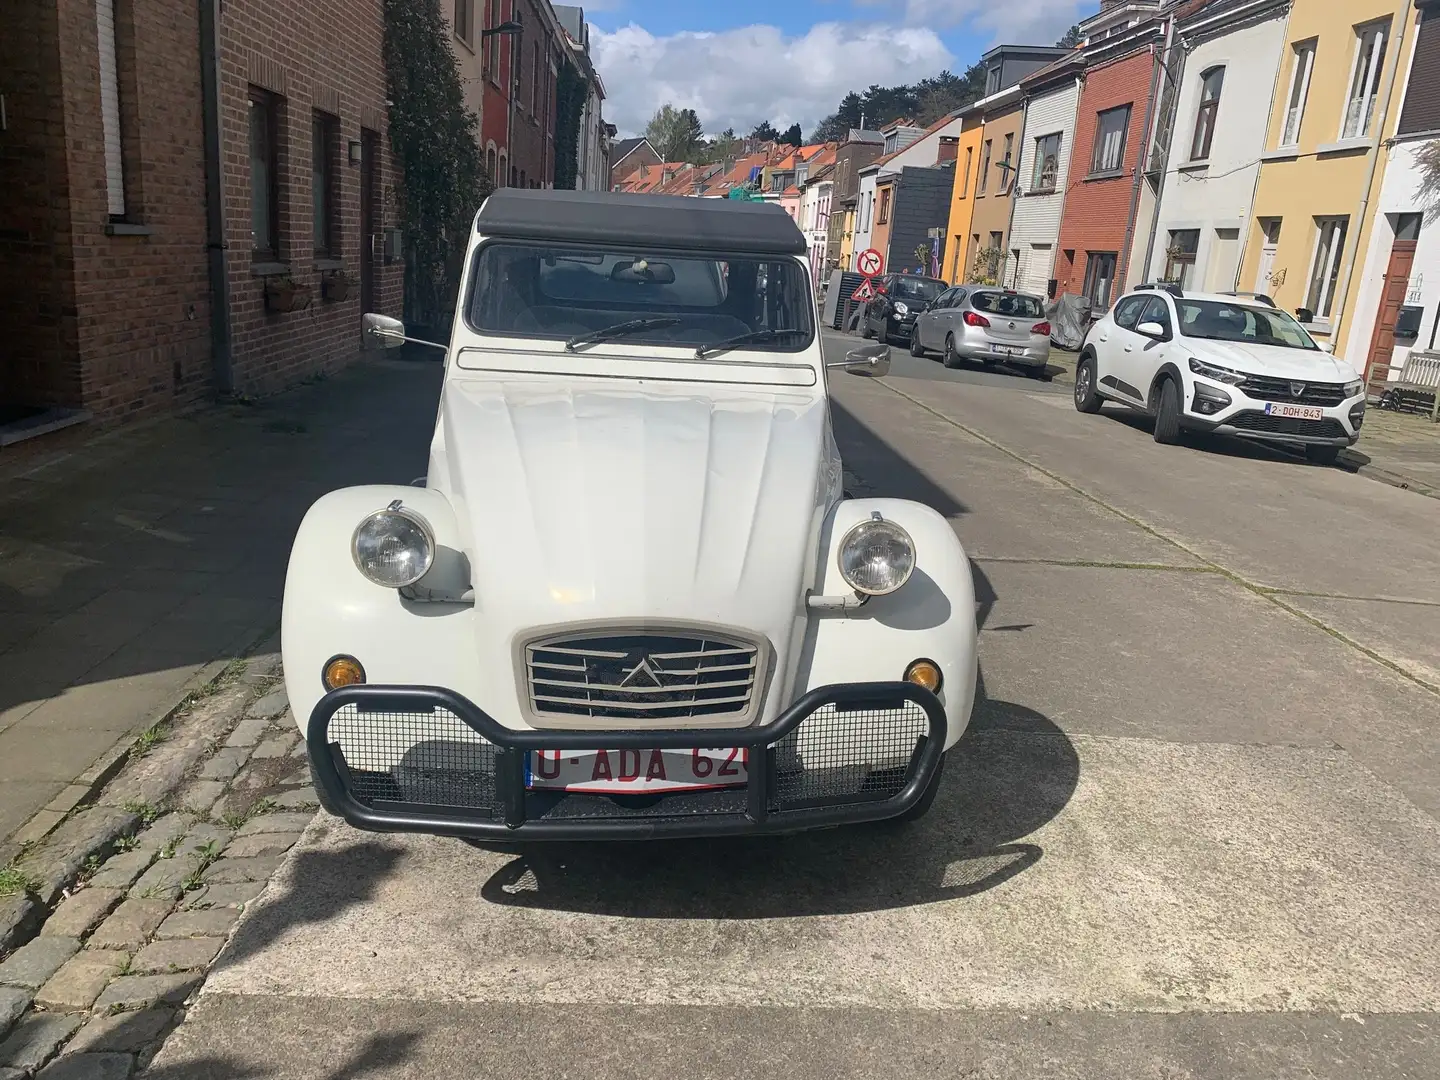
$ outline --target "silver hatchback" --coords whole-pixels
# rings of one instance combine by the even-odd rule
[[[916,356],[938,353],[947,367],[959,367],[964,361],[977,361],[985,365],[1004,363],[1025,368],[1034,378],[1045,375],[1049,359],[1051,326],[1045,317],[1044,302],[1040,297],[989,286],[959,286],[946,290],[918,317],[909,350]]]

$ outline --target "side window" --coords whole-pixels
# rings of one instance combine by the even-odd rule
[[[1131,296],[1123,299],[1115,306],[1114,319],[1117,324],[1126,329],[1133,329],[1139,321],[1139,314],[1150,298],[1145,296]]]
[[[957,290],[952,289],[942,292],[936,299],[931,307],[936,310],[948,308],[953,306],[956,300]]]
[[[1173,334],[1173,323],[1167,302],[1158,295],[1150,299],[1141,317],[1137,323],[1154,322],[1163,327],[1167,335]]]
[[[957,308],[963,306],[966,300],[967,293],[965,289],[961,288],[953,289],[953,295],[948,306],[953,308]]]

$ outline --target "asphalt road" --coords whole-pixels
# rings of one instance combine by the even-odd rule
[[[974,562],[983,676],[976,714],[929,818],[911,828],[845,830],[763,842],[483,850],[435,839],[363,835],[321,816],[240,927],[198,1002],[152,1068],[153,1077],[729,1077],[1264,1078],[1440,1076],[1440,749],[1440,581],[1434,556],[1440,501],[1222,442],[1162,448],[1133,417],[1079,415],[1058,389],[1007,374],[951,371],[897,354],[890,379],[834,378],[834,424],[854,490],[924,500],[948,516]]]

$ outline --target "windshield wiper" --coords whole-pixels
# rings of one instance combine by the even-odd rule
[[[702,359],[740,345],[767,342],[783,337],[798,335],[806,335],[808,331],[792,328],[784,329],[763,329],[736,336],[710,344],[699,346],[694,354],[696,359]]]
[[[680,318],[670,317],[632,319],[595,330],[576,335],[566,341],[565,349],[572,352],[581,345],[603,341],[633,333],[673,326],[681,322]]]

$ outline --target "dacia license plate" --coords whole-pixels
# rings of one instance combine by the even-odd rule
[[[1323,409],[1318,407],[1276,403],[1267,403],[1265,407],[1265,414],[1282,417],[1318,421],[1324,418]]]
[[[682,750],[542,750],[529,752],[526,769],[526,787],[533,790],[554,790],[602,794],[651,794],[745,786],[748,778],[748,748],[725,748]]]

